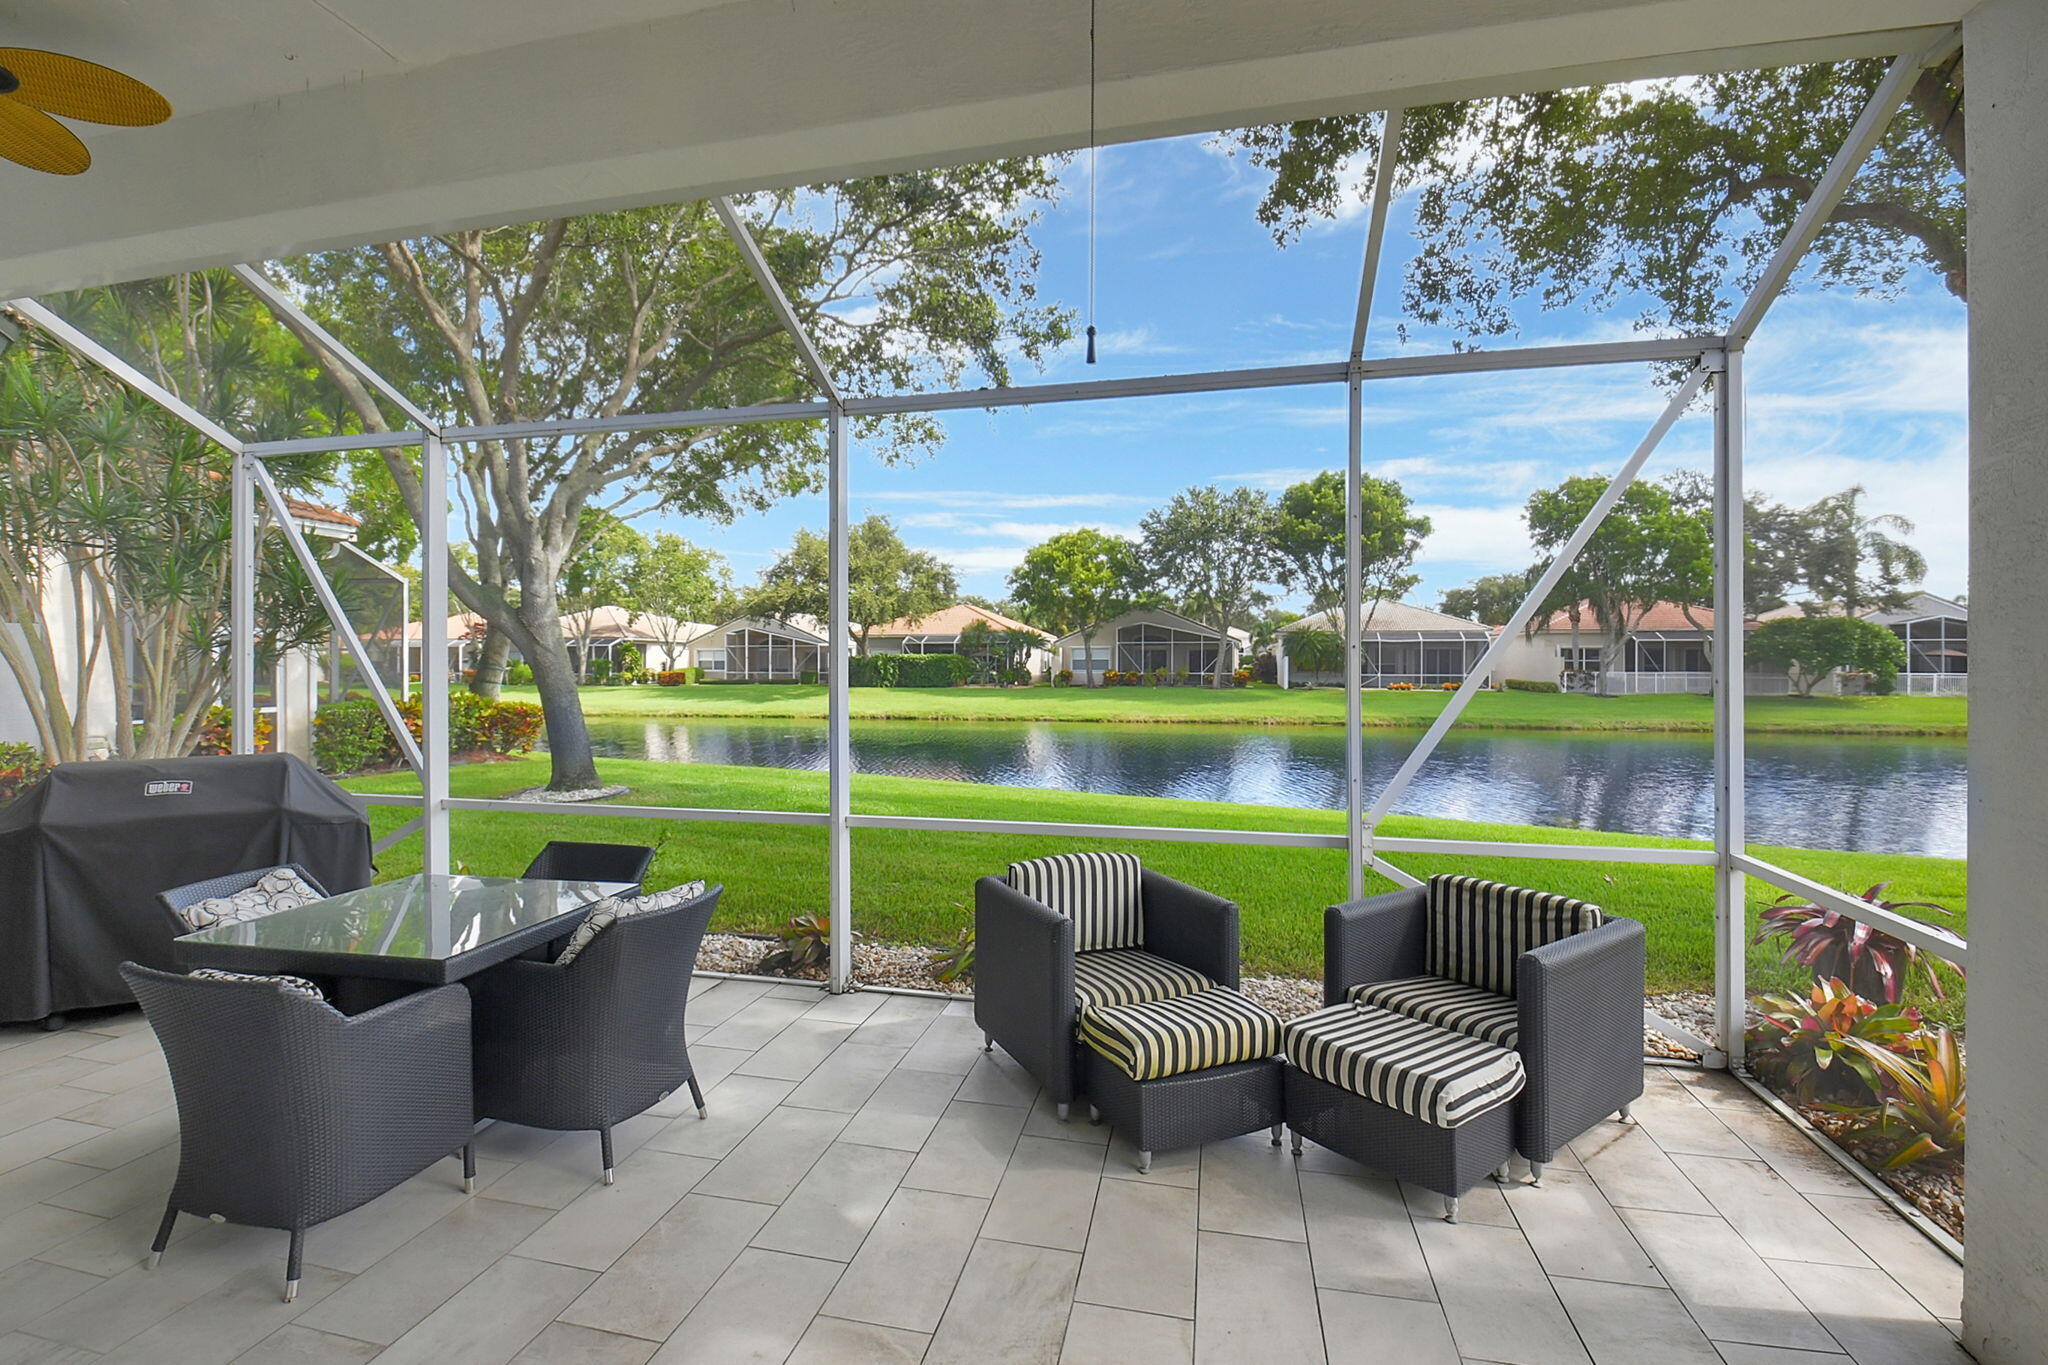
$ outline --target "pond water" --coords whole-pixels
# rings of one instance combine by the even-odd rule
[[[1329,809],[1343,806],[1343,732],[1335,727],[857,722],[852,751],[857,772],[1079,791]],[[1417,815],[1706,839],[1712,837],[1712,744],[1707,736],[1454,731],[1420,772],[1397,809]],[[1747,792],[1751,838],[1754,843],[1964,857],[1967,749],[1960,739],[1754,736],[1749,740]],[[601,754],[669,761],[823,770],[826,760],[823,722],[695,719],[684,721],[592,720],[591,729]],[[1417,730],[1366,732],[1366,789],[1369,794],[1390,778],[1420,736]]]

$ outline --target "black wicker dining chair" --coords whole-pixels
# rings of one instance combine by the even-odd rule
[[[373,1200],[448,1155],[462,1156],[465,1191],[473,1189],[470,1002],[459,985],[421,991],[351,1017],[288,978],[180,976],[124,962],[121,969],[166,1054],[181,1128],[179,1167],[151,1253],[151,1266],[162,1256],[180,1212],[290,1233],[284,1301],[296,1298],[306,1230]]]
[[[635,845],[565,841],[550,841],[531,862],[523,875],[527,878],[569,881],[586,881],[630,884],[636,894],[656,853],[652,847]]]
[[[184,910],[203,901],[237,894],[253,887],[275,871],[288,871],[294,874],[322,899],[330,895],[307,870],[296,864],[284,864],[228,874],[187,884],[160,892],[158,900],[184,923]]]
[[[569,960],[514,959],[481,972],[467,981],[474,1007],[476,1115],[544,1129],[599,1132],[605,1184],[614,1183],[612,1128],[687,1086],[702,1118],[706,1112],[702,1090],[693,1071],[685,1037],[685,1012],[698,947],[724,887],[714,884],[694,896],[659,908],[636,910],[629,904]]]

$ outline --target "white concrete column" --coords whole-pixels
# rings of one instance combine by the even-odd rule
[[[2048,5],[2039,0],[1991,0],[1968,15],[1964,31],[1968,78],[1969,310],[1972,620],[1969,851],[1971,901],[1969,1218],[1963,1341],[1984,1365],[2039,1361],[2048,1335],[2048,1066],[2041,1049],[2048,1032],[2048,920],[2039,890],[2048,880],[2048,670],[2048,634],[2040,630],[2040,528],[2048,513],[2048,386],[2042,383],[2048,303]]]

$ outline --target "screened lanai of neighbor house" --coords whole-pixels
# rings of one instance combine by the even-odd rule
[[[360,921],[336,920],[293,948],[417,962],[345,1013],[298,992],[263,924],[307,925],[328,899],[195,933],[259,982],[132,973],[149,1013],[92,1013],[59,1033],[0,1027],[0,1346],[12,1360],[1459,1360],[1499,1362],[2036,1360],[2048,1330],[2047,924],[2027,909],[2048,875],[2048,787],[2039,780],[2048,648],[2025,595],[2048,496],[2038,319],[2048,314],[2048,9],[2034,0],[1483,1],[1449,10],[1371,4],[1031,0],[1012,8],[736,3],[391,7],[333,0],[321,5],[225,5],[200,43],[181,16],[89,3],[23,15],[0,55],[35,93],[35,50],[74,52],[150,79],[179,110],[160,130],[89,132],[92,170],[10,195],[0,280],[8,314],[185,422],[232,457],[231,749],[255,754],[258,528],[325,584],[268,461],[312,449],[416,451],[424,505],[454,506],[456,451],[523,436],[806,422],[825,432],[830,609],[814,624],[740,618],[688,643],[705,672],[827,684],[824,800],[793,810],[614,802],[601,813],[645,820],[651,846],[713,824],[813,832],[821,984],[632,966],[716,898],[719,869],[643,913],[589,918],[550,961],[537,930],[577,884],[624,893],[637,876],[520,879],[487,942],[390,935],[366,950]],[[858,424],[905,415],[1274,388],[1317,388],[1347,404],[1343,831],[983,820],[971,809],[863,808],[854,793],[848,655],[850,444]],[[1961,50],[1969,53],[1971,608],[1980,607],[1971,693],[1970,940],[1779,865],[1745,822],[1744,470],[1746,349],[1916,82]],[[1349,348],[1280,366],[952,391],[852,393],[802,326],[737,197],[753,190],[1333,113],[1382,113]],[[1888,73],[1719,332],[1385,357],[1367,350],[1404,117],[1444,99],[1849,57],[1886,58]],[[1391,1067],[1383,1038],[1291,1033],[1284,1064],[1252,1023],[1242,1060],[1172,1072],[1155,1052],[1220,1054],[1219,1032],[1098,994],[1075,1044],[1076,992],[1128,982],[1089,953],[1148,949],[1196,996],[1243,1022],[1234,906],[1107,862],[1063,913],[1028,865],[958,892],[985,912],[972,998],[889,991],[858,979],[855,837],[1319,849],[1343,857],[1342,882],[1300,909],[1303,933],[1324,932],[1330,1007],[1348,1021],[1437,935],[1477,924],[1402,866],[1417,858],[1672,866],[1695,875],[1715,968],[1707,1038],[1676,1028],[1698,1065],[1643,1065],[1641,970],[1600,1015],[1630,1094],[1551,1113],[1596,1030],[1552,1001],[1591,999],[1629,922],[1552,906],[1573,925],[1524,954],[1525,991],[1455,1047],[1484,1084]],[[517,429],[456,425],[329,334],[249,262],[460,227],[708,199],[814,380],[815,398],[770,407],[589,415]],[[1381,826],[1684,412],[1712,414],[1714,839],[1701,847],[1422,838]],[[1662,367],[1674,380],[1591,509],[1481,649],[1460,638],[1455,691],[1390,776],[1368,785],[1362,733],[1370,652],[1358,545],[1368,410],[1384,380],[1592,366]],[[1968,1254],[1744,1073],[1751,904],[1784,891],[1967,968],[1977,1114]],[[264,441],[180,399],[37,296],[223,265],[392,413],[386,431]],[[592,809],[460,795],[450,774],[450,677],[422,671],[418,740],[389,689],[369,689],[405,767],[358,797],[418,852],[425,923],[444,923],[463,893],[465,834],[515,821],[569,836]],[[1105,622],[1081,669],[1228,668],[1243,645],[1189,618]],[[420,601],[448,600],[451,517],[422,516]],[[633,1112],[549,1113],[544,1101],[642,1078]],[[1374,972],[1351,954],[1359,920],[1413,926]],[[326,1163],[303,1185],[267,1156],[313,1128]],[[548,1068],[555,1046],[594,1033],[596,1065]],[[426,612],[418,657],[449,657],[449,618]],[[352,654],[364,638],[331,590],[321,603]],[[42,126],[0,87],[1,128]],[[636,991],[674,1000],[659,1017],[622,1012]],[[1433,955],[1428,980],[1489,969]]]

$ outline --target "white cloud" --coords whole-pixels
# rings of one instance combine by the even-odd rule
[[[1477,506],[1433,504],[1418,504],[1417,510],[1432,520],[1432,534],[1424,541],[1416,560],[1418,566],[1465,566],[1471,575],[1527,568],[1533,557],[1520,503]]]

